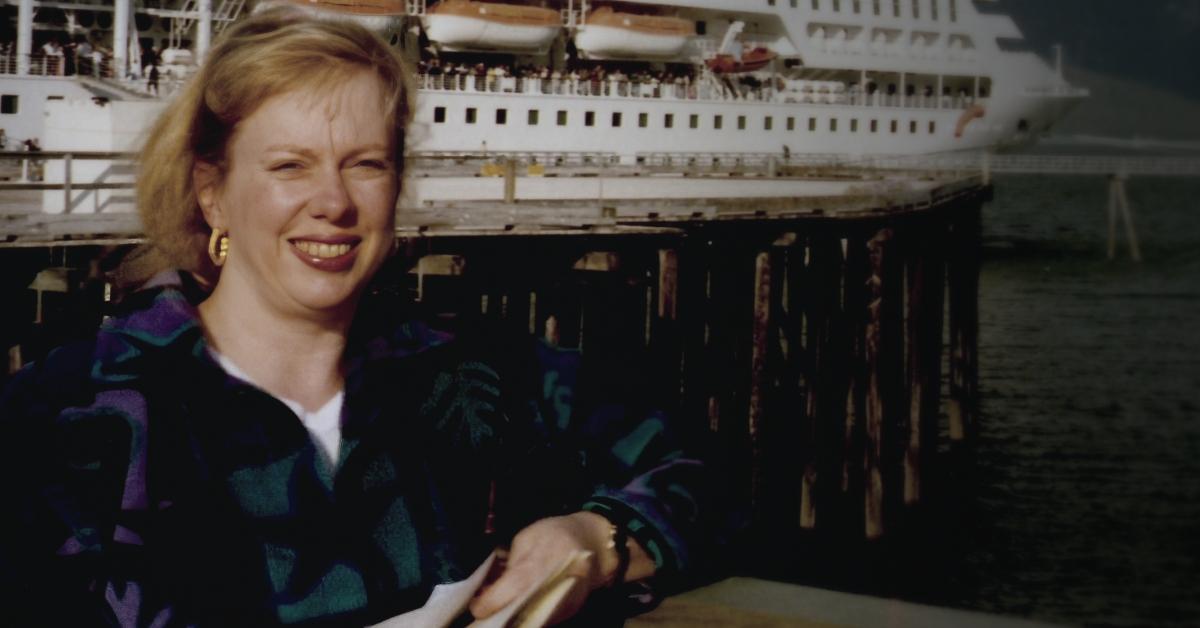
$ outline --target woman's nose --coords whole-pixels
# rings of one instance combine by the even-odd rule
[[[336,168],[331,168],[323,171],[316,183],[316,190],[310,206],[311,215],[323,218],[331,222],[340,222],[353,213],[354,205],[342,172]]]

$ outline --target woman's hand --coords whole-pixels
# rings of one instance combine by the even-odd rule
[[[470,610],[473,616],[480,619],[490,616],[531,588],[560,565],[572,552],[581,550],[591,552],[589,559],[575,563],[567,574],[578,578],[550,620],[551,624],[570,618],[582,607],[591,591],[609,584],[615,575],[618,561],[615,550],[608,546],[611,536],[611,526],[605,517],[587,512],[578,512],[571,515],[539,520],[522,530],[515,536],[509,552],[506,566],[500,577],[484,589],[471,603]]]

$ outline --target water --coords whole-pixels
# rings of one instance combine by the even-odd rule
[[[1200,181],[1135,179],[1127,185],[1146,262],[1140,265],[1130,262],[1123,242],[1119,261],[1105,261],[1107,182],[1101,178],[1032,176],[998,178],[996,199],[984,209],[985,260],[981,280],[980,376],[982,403],[977,521],[962,573],[971,584],[956,605],[1062,623],[1115,626],[1200,624]]]

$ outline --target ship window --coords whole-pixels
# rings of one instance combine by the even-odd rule
[[[638,116],[638,125],[640,128],[644,128],[648,127],[648,123],[649,121],[647,113],[641,112]]]
[[[611,118],[611,123],[612,127],[617,128],[622,126],[622,116],[621,112],[613,112]]]
[[[706,35],[707,31],[707,21],[701,20],[696,22],[696,33],[701,36]]]
[[[841,9],[840,0],[832,0],[832,10],[835,12],[840,12]]]
[[[690,114],[689,119],[689,127],[692,129],[699,129],[699,114]]]
[[[795,131],[795,118],[790,116],[787,119],[787,131]]]
[[[467,124],[475,124],[477,119],[477,108],[467,108],[465,115],[465,120]]]
[[[721,130],[723,127],[723,115],[715,115],[713,121],[713,128],[716,130]]]
[[[878,120],[872,119],[870,122],[870,132],[875,134],[878,130]]]
[[[817,129],[817,119],[814,117],[810,117],[808,123],[808,130],[811,132],[815,132]]]
[[[0,113],[5,114],[14,114],[18,113],[19,107],[19,96],[7,94],[0,96]]]
[[[913,120],[911,121],[910,122],[910,133],[914,134],[917,133],[918,128],[918,124],[917,121]]]
[[[566,126],[568,123],[568,112],[565,110],[558,110],[557,113],[557,126]]]
[[[893,0],[893,17],[901,17],[901,5],[900,0]]]
[[[674,114],[668,113],[664,115],[664,128],[669,128],[667,129],[673,128],[674,122]]]
[[[950,19],[953,23],[957,21],[957,0],[949,0],[949,7]]]
[[[850,122],[850,132],[854,133],[858,131],[858,119],[852,119]]]
[[[873,0],[873,13],[877,16],[881,14],[881,0]]]
[[[920,19],[920,0],[911,0],[912,6],[912,17],[915,19]]]
[[[890,132],[894,134],[895,133],[897,133],[898,129],[898,121],[896,120],[891,120],[890,125]]]
[[[929,133],[931,134],[935,134],[936,132],[936,121],[930,121],[928,127],[929,125]]]
[[[939,20],[939,9],[938,4],[939,0],[931,0],[931,19],[935,21]]]
[[[738,130],[746,130],[746,116],[740,115],[737,122]]]
[[[838,118],[831,118],[830,121],[829,128],[831,132],[837,132],[838,128]]]
[[[861,0],[852,0],[852,7],[853,13],[857,14],[861,13]]]
[[[767,0],[768,7],[769,6],[775,6],[775,0]]]
[[[812,0],[812,8],[815,12],[820,10],[819,1],[820,0]]]
[[[790,0],[790,8],[794,9],[798,7],[798,0]]]
[[[507,121],[507,109],[500,108],[496,110],[495,115],[495,121],[497,125],[506,125]]]
[[[446,119],[446,107],[435,107],[434,112],[434,122],[440,124],[445,123]]]
[[[586,111],[585,114],[585,126],[589,127],[593,127],[595,124],[595,111]]]
[[[528,111],[527,118],[527,124],[531,126],[537,126],[539,123],[539,110],[532,109]]]
[[[773,117],[767,115],[764,119],[764,130],[771,131],[773,127]]]

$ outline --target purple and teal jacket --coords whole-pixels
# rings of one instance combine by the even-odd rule
[[[386,299],[365,298],[349,339],[339,464],[330,469],[298,419],[281,401],[223,371],[209,355],[194,305],[204,296],[185,274],[167,273],[130,297],[90,342],[63,347],[18,373],[0,396],[0,435],[5,511],[0,519],[0,593],[10,625],[155,627],[180,626],[358,625],[373,623],[422,605],[435,585],[464,578],[492,549],[538,518],[587,508],[624,525],[658,563],[657,581],[668,587],[705,562],[722,526],[713,469],[687,454],[662,413],[630,410],[642,404],[612,403],[581,374],[579,353],[551,348],[530,338],[499,334],[457,339],[405,318],[405,310]]]

